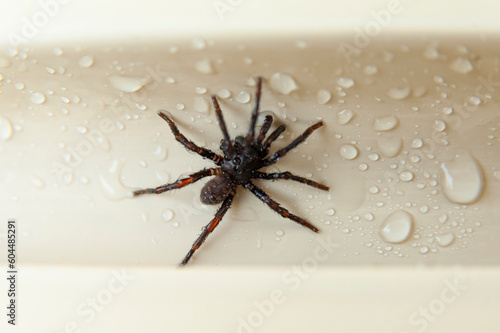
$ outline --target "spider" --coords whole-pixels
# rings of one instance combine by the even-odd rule
[[[260,106],[262,79],[258,76],[256,91],[255,104],[251,116],[249,131],[245,136],[237,136],[234,140],[230,139],[222,113],[216,96],[212,94],[212,100],[220,128],[224,137],[221,141],[220,146],[223,156],[203,147],[198,146],[181,134],[171,115],[160,110],[157,114],[166,121],[177,141],[183,145],[186,149],[214,162],[218,166],[214,168],[207,168],[189,175],[172,183],[153,188],[138,190],[133,192],[134,196],[145,194],[158,194],[190,185],[205,177],[216,176],[205,184],[201,191],[200,198],[203,203],[211,205],[222,203],[215,214],[214,218],[203,228],[201,233],[179,266],[186,265],[195,252],[218,225],[230,207],[236,193],[236,188],[240,185],[248,190],[277,213],[317,233],[319,229],[302,218],[289,212],[253,183],[252,179],[276,180],[281,179],[297,181],[322,190],[328,191],[329,187],[309,179],[298,176],[289,172],[267,173],[259,171],[261,168],[273,165],[290,151],[306,140],[311,133],[323,125],[321,120],[308,128],[299,136],[287,146],[270,155],[269,154],[271,144],[284,132],[285,126],[281,125],[265,138],[273,122],[272,116],[266,115],[259,133],[256,137],[255,128]]]

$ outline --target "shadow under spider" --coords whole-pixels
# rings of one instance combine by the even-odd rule
[[[169,114],[159,111],[158,115],[167,122],[176,140],[186,147],[185,148],[213,161],[218,167],[203,169],[177,181],[154,188],[138,190],[134,192],[134,196],[145,194],[158,194],[187,186],[205,177],[214,176],[201,190],[200,199],[205,204],[217,204],[222,202],[213,219],[206,226],[185,257],[179,265],[185,265],[210,234],[217,226],[231,206],[238,185],[243,186],[280,215],[293,221],[315,232],[319,231],[316,227],[302,218],[289,212],[253,183],[252,179],[276,180],[281,179],[297,181],[322,190],[328,191],[329,187],[309,179],[295,175],[289,172],[271,173],[260,172],[259,169],[272,165],[294,148],[306,140],[311,133],[323,125],[322,120],[309,127],[298,137],[285,147],[268,156],[271,145],[285,131],[285,126],[281,125],[267,136],[273,121],[272,115],[266,116],[258,135],[255,134],[255,128],[260,106],[262,79],[258,76],[257,81],[255,104],[252,112],[249,130],[246,136],[238,136],[232,141],[229,136],[216,95],[211,95],[217,117],[223,136],[220,147],[223,152],[222,156],[206,148],[198,146],[180,133],[177,126]]]

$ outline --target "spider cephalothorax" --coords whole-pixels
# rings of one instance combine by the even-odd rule
[[[299,145],[315,130],[323,125],[321,121],[309,127],[290,144],[269,156],[270,146],[281,134],[285,130],[285,126],[281,125],[266,138],[267,133],[272,125],[273,118],[269,115],[265,117],[263,124],[257,137],[255,135],[255,127],[259,111],[262,80],[258,77],[255,104],[251,117],[250,127],[246,136],[238,136],[232,141],[229,136],[216,95],[211,97],[224,138],[221,142],[220,148],[223,153],[223,157],[208,149],[196,145],[180,133],[171,116],[161,111],[158,113],[168,124],[177,141],[184,145],[187,149],[213,161],[218,167],[204,169],[172,183],[153,188],[134,191],[135,196],[148,193],[158,194],[174,189],[178,189],[193,183],[204,177],[215,176],[212,180],[206,183],[201,192],[200,199],[204,204],[217,204],[222,202],[213,219],[204,229],[180,265],[186,264],[194,253],[201,245],[218,224],[229,208],[236,193],[236,188],[240,185],[249,190],[262,201],[283,217],[290,219],[318,233],[317,228],[300,217],[293,214],[273,200],[261,189],[252,183],[251,179],[264,179],[271,180],[284,179],[297,181],[324,190],[330,190],[327,186],[293,174],[289,172],[271,173],[266,173],[259,170],[275,163],[289,151]]]

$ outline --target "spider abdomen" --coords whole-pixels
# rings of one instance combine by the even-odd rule
[[[225,177],[221,176],[217,176],[205,184],[201,191],[200,200],[205,204],[211,204],[209,205],[217,204],[223,201],[228,195],[230,193],[234,190],[234,187],[230,180]]]

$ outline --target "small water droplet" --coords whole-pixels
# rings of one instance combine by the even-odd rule
[[[293,77],[287,74],[277,72],[279,73],[275,73],[270,77],[269,82],[269,83],[272,89],[282,94],[287,95],[294,91],[298,89],[298,87]]]
[[[384,241],[390,243],[401,243],[405,241],[409,238],[413,228],[413,216],[407,212],[402,210],[397,210],[386,217],[379,229],[379,233]]]
[[[337,83],[340,87],[345,88],[347,89],[353,87],[355,83],[353,79],[350,78],[346,78],[342,77],[337,80]]]
[[[276,235],[279,237],[283,237],[285,233],[284,231],[280,229],[281,230],[277,230],[276,233]]]
[[[33,93],[32,93],[30,98],[33,103],[37,104],[41,104],[45,102],[45,98],[46,99],[44,94],[36,92],[35,92]]]
[[[402,139],[398,137],[377,137],[376,141],[377,145],[378,148],[383,155],[387,157],[394,157],[399,154],[402,148]]]
[[[374,215],[371,213],[369,212],[364,214],[364,218],[368,221],[373,221],[374,219]]]
[[[435,120],[433,126],[436,131],[441,132],[445,130],[446,128],[446,123],[442,120]]]
[[[203,74],[212,74],[215,72],[210,60],[208,59],[204,59],[200,61],[198,61],[195,65],[195,69],[199,72]]]
[[[395,87],[388,90],[387,95],[391,98],[395,100],[401,100],[406,99],[409,95],[411,91],[411,88],[408,86],[404,87]]]
[[[335,214],[335,210],[333,208],[329,208],[326,212],[327,215],[332,216]]]
[[[452,202],[460,204],[470,204],[476,201],[480,196],[483,190],[484,185],[483,172],[481,166],[475,158],[469,154],[462,154],[455,157],[454,161],[446,162],[441,164],[441,169],[443,173],[444,182],[443,187],[443,191],[446,197]]]
[[[13,129],[11,121],[9,119],[2,116],[0,116],[0,140],[8,140],[12,137],[13,133]]]
[[[340,146],[340,155],[345,159],[350,160],[355,159],[358,155],[358,150],[356,146],[349,144],[344,144]]]
[[[379,154],[375,153],[372,153],[368,155],[368,159],[372,160],[370,161],[375,161],[379,160],[380,157]]]
[[[77,126],[76,129],[79,133],[83,134],[87,133],[88,129],[84,126]]]
[[[470,73],[473,69],[473,67],[471,63],[468,58],[462,57],[458,57],[450,66],[451,69],[457,72],[462,74],[466,74]]]
[[[155,150],[153,153],[154,157],[159,161],[162,161],[166,159],[167,155],[167,151],[166,147],[159,145]]]
[[[331,98],[331,94],[328,90],[322,89],[320,89],[317,94],[317,100],[318,104],[325,104],[329,102]]]
[[[442,247],[446,247],[448,246],[453,242],[455,238],[454,234],[450,232],[451,233],[447,233],[437,236],[436,237],[437,244]]]
[[[427,246],[424,246],[420,247],[419,251],[421,254],[425,254],[428,253],[429,249]]]
[[[427,205],[422,205],[419,209],[421,213],[426,214],[429,210],[429,206]]]
[[[411,146],[413,148],[421,148],[423,145],[423,140],[420,138],[416,138],[412,141]]]
[[[231,97],[231,92],[227,89],[222,89],[218,91],[217,96],[223,99],[227,99],[227,98]]]
[[[30,181],[32,185],[36,188],[41,189],[45,186],[45,182],[40,178],[34,175],[30,177]]]
[[[135,92],[142,88],[148,81],[148,78],[140,77],[129,77],[123,76],[111,75],[108,79],[114,88],[124,92]]]
[[[162,212],[162,217],[165,223],[171,221],[174,216],[174,212],[170,209],[167,209]]]
[[[106,197],[111,200],[118,200],[123,199],[128,197],[132,197],[132,193],[121,183],[120,178],[122,164],[119,160],[114,160],[111,165],[108,171],[99,175],[102,190]]]
[[[366,171],[368,168],[368,164],[364,163],[360,163],[358,166],[358,169],[361,171]]]
[[[8,58],[4,57],[0,57],[0,67],[2,68],[6,68],[10,66],[11,64],[10,60]]]
[[[445,106],[442,110],[443,114],[449,115],[450,114],[453,112],[453,108],[448,106],[446,108]]]
[[[370,185],[369,191],[371,194],[375,194],[379,193],[379,189],[376,185],[372,185],[371,187]]]
[[[376,118],[374,122],[373,127],[375,131],[389,131],[393,129],[398,125],[399,121],[397,117],[393,115],[388,115],[390,116],[378,117]]]
[[[88,68],[92,66],[94,63],[94,57],[91,55],[85,55],[80,58],[78,63],[80,67],[84,68]]]
[[[366,65],[364,69],[364,73],[367,75],[374,75],[378,73],[378,69],[377,66],[373,65]]]
[[[179,227],[179,222],[175,221],[174,222],[173,221],[171,225],[173,225],[171,226],[175,228]]]
[[[411,171],[402,171],[400,175],[400,180],[403,181],[408,182],[412,180],[413,180],[414,175],[413,174]]]
[[[236,101],[237,101],[243,104],[245,104],[249,102],[250,101],[250,97],[249,93],[248,93],[244,91],[240,91],[240,92],[236,98],[235,97]]]
[[[446,222],[448,218],[447,214],[442,214],[444,215],[441,215],[438,219],[440,223],[444,223]]]
[[[339,124],[344,125],[350,122],[351,120],[355,115],[355,114],[352,110],[348,109],[345,109],[338,112],[337,119]]]

